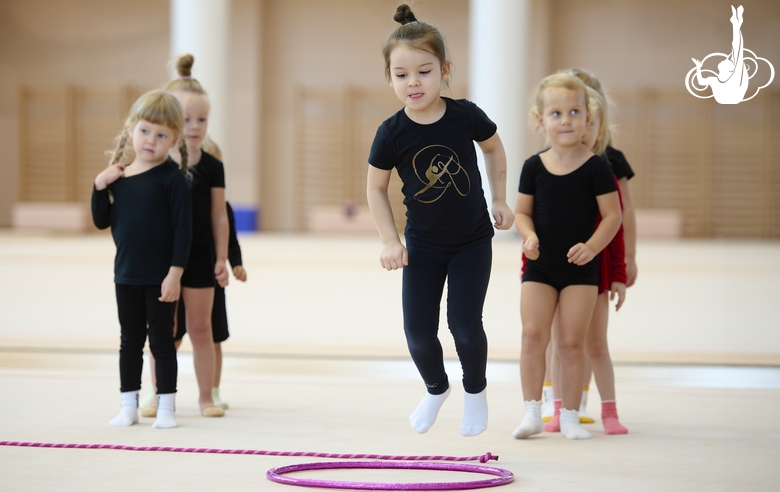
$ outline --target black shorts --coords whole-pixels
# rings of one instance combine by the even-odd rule
[[[522,279],[523,282],[531,281],[549,285],[556,289],[559,293],[565,288],[572,285],[590,285],[599,286],[598,263],[598,256],[593,260],[585,265],[580,266],[572,264],[564,268],[547,267],[534,261],[527,261]]]
[[[193,246],[190,252],[189,258],[181,280],[182,287],[195,288],[201,288],[214,287],[216,283],[214,271],[216,261],[214,253],[211,247],[201,247]]]
[[[214,343],[220,343],[226,341],[229,337],[226,309],[225,293],[225,289],[217,285],[214,292],[214,300],[212,312],[212,331]],[[177,341],[182,339],[186,333],[186,310],[183,299],[180,299],[177,314],[177,330],[174,339]]]

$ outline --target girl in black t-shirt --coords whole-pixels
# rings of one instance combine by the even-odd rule
[[[172,428],[178,426],[174,417],[177,374],[177,362],[173,336],[175,307],[180,295],[180,280],[187,260],[191,239],[191,208],[190,193],[185,176],[187,172],[187,150],[183,143],[184,119],[181,105],[172,94],[162,91],[153,91],[143,95],[133,106],[117,145],[110,165],[95,178],[92,199],[93,221],[100,230],[110,226],[117,249],[115,264],[116,293],[121,333],[120,359],[121,411],[109,424],[117,426],[129,426],[138,422],[138,395],[140,390],[143,361],[143,348],[148,334],[151,350],[157,360],[156,373],[159,395],[157,416],[152,428]],[[168,153],[178,142],[181,146],[181,168],[168,158]],[[133,160],[122,161],[127,141],[130,140],[134,154]]]
[[[403,268],[402,298],[405,335],[411,355],[427,388],[427,393],[410,417],[410,424],[418,433],[424,433],[432,426],[450,390],[438,337],[439,309],[445,282],[448,288],[447,311],[449,325],[462,366],[465,395],[464,413],[460,433],[465,436],[478,435],[487,428],[486,366],[487,341],[482,322],[482,310],[490,276],[493,228],[509,229],[514,219],[505,199],[506,156],[494,123],[472,102],[440,97],[441,85],[447,81],[451,69],[442,38],[436,27],[416,20],[408,6],[400,5],[394,18],[401,26],[390,37],[384,47],[385,75],[404,108],[384,122],[378,129],[370,152],[367,189],[368,203],[384,246],[380,256],[380,264],[389,271]],[[387,191],[392,169],[397,171],[402,181],[407,220],[405,232],[406,246],[402,244],[396,230]],[[485,156],[492,195],[493,222],[489,214],[482,187],[474,141],[478,143]]]
[[[572,439],[586,439],[592,437],[580,424],[578,415],[581,393],[585,337],[595,304],[599,282],[597,255],[611,241],[621,224],[621,209],[614,176],[608,165],[582,144],[588,121],[588,94],[586,85],[572,74],[554,74],[543,79],[536,91],[531,117],[546,134],[551,148],[528,159],[523,166],[515,211],[517,232],[523,240],[523,251],[528,260],[524,273],[521,294],[522,344],[520,365],[525,407],[524,419],[512,435],[519,439],[543,432],[540,404],[545,368],[545,351],[549,341],[553,316],[558,308],[560,327],[557,350],[561,360],[562,407],[560,421],[562,436]],[[598,226],[594,227],[598,212],[603,217]]]

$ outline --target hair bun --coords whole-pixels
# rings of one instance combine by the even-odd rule
[[[179,57],[176,63],[176,68],[177,74],[181,77],[191,77],[192,67],[194,63],[194,56],[190,54],[186,54]]]
[[[396,13],[393,18],[397,22],[403,25],[414,22],[418,22],[412,11],[410,7],[406,4],[401,4],[403,5],[398,6]]]

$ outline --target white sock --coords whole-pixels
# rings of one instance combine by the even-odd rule
[[[465,393],[464,412],[462,423],[460,430],[461,435],[466,437],[475,436],[485,431],[487,427],[488,413],[488,409],[486,393],[486,388],[479,393],[475,394]]]
[[[138,411],[138,397],[139,391],[121,392],[121,405],[119,414],[110,421],[109,424],[115,426],[130,426],[139,422]]]
[[[213,387],[212,390],[212,399],[214,403],[214,405],[225,410],[229,408],[229,406],[225,401],[221,400],[220,396],[219,395],[219,387]]]
[[[542,433],[544,429],[544,425],[541,416],[541,402],[536,400],[525,401],[524,406],[524,414],[522,422],[512,433],[513,437],[517,439],[524,439],[534,435]]]
[[[177,423],[175,419],[175,393],[171,393],[169,394],[162,394],[158,395],[157,411],[157,415],[156,419],[152,425],[152,428],[173,428],[177,427]]]
[[[451,392],[451,388],[449,388],[442,394],[438,395],[434,395],[427,393],[421,402],[410,416],[409,419],[410,424],[415,431],[421,434],[427,432],[434,423],[438,415],[440,408]]]
[[[554,402],[553,387],[551,383],[545,382],[545,385],[543,386],[542,405],[542,420],[546,422],[547,421],[551,420],[554,415]]]
[[[565,438],[572,439],[589,439],[592,437],[590,433],[580,425],[578,410],[570,410],[562,408],[561,410],[560,423],[561,433]]]

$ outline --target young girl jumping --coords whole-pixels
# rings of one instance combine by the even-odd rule
[[[152,428],[172,428],[177,426],[174,415],[177,374],[177,365],[173,334],[175,307],[180,294],[180,282],[189,253],[192,229],[191,198],[187,178],[187,150],[181,138],[184,130],[184,119],[181,105],[173,95],[163,91],[152,91],[141,96],[132,107],[109,167],[96,176],[92,197],[92,214],[95,225],[101,230],[110,226],[117,249],[115,261],[115,284],[121,335],[120,357],[121,411],[109,424],[119,426],[129,426],[138,422],[138,395],[140,390],[143,361],[143,349],[148,331],[151,350],[157,360],[158,412]],[[129,138],[135,155],[131,163],[126,165],[119,163]],[[168,153],[179,142],[182,168],[167,157]]]
[[[523,166],[515,211],[517,232],[523,240],[523,252],[529,260],[524,271],[521,294],[522,344],[520,364],[525,410],[521,425],[512,433],[515,438],[522,439],[543,432],[540,403],[545,369],[545,353],[550,337],[552,319],[557,308],[560,321],[557,349],[562,361],[562,390],[561,433],[569,439],[586,439],[592,437],[579,423],[578,410],[580,402],[585,338],[596,300],[599,281],[597,255],[613,238],[621,223],[620,205],[614,177],[607,164],[582,144],[588,121],[588,94],[586,85],[577,77],[567,74],[555,74],[544,78],[537,88],[530,117],[535,126],[546,133],[551,148],[528,159]],[[601,213],[602,221],[595,227],[597,213]]]
[[[405,107],[383,122],[377,131],[370,153],[367,186],[368,203],[383,245],[379,264],[388,271],[403,268],[402,295],[404,329],[410,353],[427,388],[427,394],[408,419],[416,432],[424,433],[433,425],[450,389],[438,336],[439,308],[445,282],[448,288],[447,310],[448,322],[462,366],[465,395],[464,413],[460,433],[465,436],[476,436],[487,428],[488,413],[486,391],[487,340],[482,323],[482,311],[491,269],[493,228],[509,229],[514,219],[505,199],[506,156],[494,123],[473,102],[440,97],[441,86],[449,80],[451,66],[441,34],[435,27],[417,20],[408,5],[401,5],[393,18],[402,25],[390,35],[383,49],[386,79]],[[404,247],[396,230],[387,191],[391,172],[395,168],[402,181],[407,220]],[[492,197],[493,224],[489,214],[478,169],[475,140],[485,156]]]

